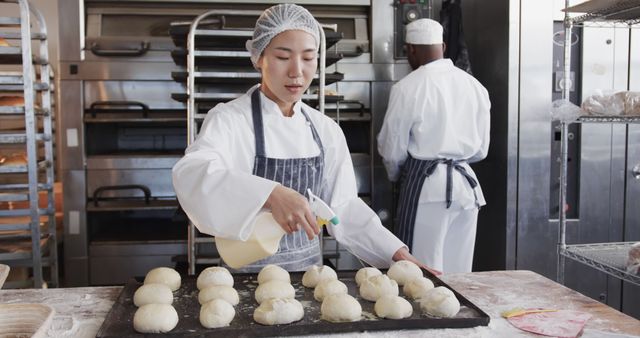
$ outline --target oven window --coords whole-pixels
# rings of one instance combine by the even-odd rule
[[[97,155],[151,155],[155,154],[176,155],[182,154],[187,145],[187,139],[186,130],[184,122],[160,123],[150,123],[146,125],[138,123],[123,123],[112,123],[86,124],[86,150],[88,156]]]
[[[165,210],[146,210],[124,211],[94,212],[87,213],[87,220],[89,228],[89,242],[132,241],[159,241],[186,240],[187,236],[187,229],[186,224],[182,221],[177,222],[172,219],[175,212],[174,208]]]
[[[102,15],[101,36],[138,36],[165,37],[169,37],[169,29],[171,22],[182,21],[193,21],[193,16],[176,16],[144,15],[127,15],[120,14],[116,15]]]

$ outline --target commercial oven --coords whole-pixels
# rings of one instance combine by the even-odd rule
[[[144,274],[150,267],[173,265],[186,261],[186,221],[175,217],[176,199],[171,182],[171,168],[182,155],[186,145],[185,70],[182,66],[186,55],[180,41],[173,41],[169,33],[173,29],[182,29],[199,14],[212,9],[230,9],[247,12],[244,16],[210,24],[246,31],[249,37],[259,14],[275,1],[159,1],[129,1],[59,0],[60,34],[65,40],[65,48],[60,50],[60,126],[65,156],[61,159],[65,192],[65,280],[68,286],[124,283],[129,276]],[[381,125],[390,86],[408,72],[409,67],[395,49],[396,22],[429,15],[429,2],[350,0],[300,1],[323,24],[333,27],[341,38],[328,49],[327,88],[337,93],[341,100],[327,103],[327,114],[337,120],[343,129],[352,152],[360,195],[378,211],[386,225],[391,226],[392,200],[383,167],[375,154],[375,136]],[[200,114],[218,102],[231,99],[259,80],[259,74],[252,70],[241,46],[221,38],[213,41],[214,46],[235,53],[201,56],[225,72],[235,74],[236,82],[218,74],[206,74],[203,80],[213,82],[202,94],[209,105],[203,105]],[[355,268],[360,264],[346,253],[341,253],[342,262],[332,261],[341,268]],[[325,250],[339,250],[329,238]],[[216,80],[224,85],[215,87]]]

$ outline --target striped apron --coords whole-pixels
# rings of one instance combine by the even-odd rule
[[[319,196],[323,196],[323,186],[324,150],[318,133],[308,115],[302,109],[301,111],[311,129],[313,137],[320,150],[320,155],[315,157],[280,159],[266,157],[264,133],[259,88],[256,88],[252,94],[252,111],[255,139],[256,155],[254,161],[253,174],[265,178],[275,181],[306,196],[306,190],[310,189]],[[290,234],[286,234],[282,237],[278,251],[273,255],[234,271],[243,272],[259,272],[262,267],[269,264],[275,264],[289,271],[303,271],[312,265],[321,265],[322,259],[319,242],[319,236],[315,236],[312,240],[309,240],[304,229]]]
[[[472,188],[474,192],[476,204],[479,207],[477,196],[475,189],[478,185],[477,181],[471,176],[461,164],[466,160],[439,159],[429,160],[422,160],[416,159],[409,155],[408,159],[403,166],[397,211],[397,218],[396,222],[397,226],[396,235],[411,249],[413,242],[414,229],[418,205],[423,185],[427,177],[431,176],[439,164],[445,164],[447,167],[446,182],[446,208],[450,208],[452,201],[452,175],[454,169],[463,176]]]

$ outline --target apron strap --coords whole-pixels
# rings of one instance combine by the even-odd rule
[[[444,164],[447,166],[446,179],[446,209],[450,208],[452,201],[452,181],[453,169],[462,175],[473,189],[476,202],[478,206],[477,196],[475,189],[478,185],[477,181],[468,173],[462,163],[467,162],[464,160],[440,159],[426,160],[418,160],[409,155],[408,159],[404,165],[397,211],[397,229],[396,234],[411,250],[413,242],[413,236],[416,216],[419,200],[423,185],[427,177],[431,176],[439,164]]]
[[[258,86],[253,92],[251,96],[253,126],[254,126],[256,156],[261,157],[266,157],[265,148],[265,142],[263,125],[261,105],[260,96],[260,89]]]
[[[466,160],[439,159],[432,162],[427,169],[432,169],[430,170],[425,170],[425,176],[428,177],[433,173],[437,164],[442,163],[447,166],[446,171],[446,205],[447,209],[451,207],[452,201],[452,175],[454,169],[462,175],[467,181],[471,187],[474,191],[474,195],[477,203],[477,196],[475,190],[478,184],[476,180],[471,176],[461,164],[462,163],[466,163]]]
[[[264,132],[262,114],[260,93],[260,89],[258,86],[251,95],[252,113],[252,117],[254,129],[255,139],[256,156],[262,157],[266,157]],[[324,150],[321,139],[313,123],[304,109],[300,109],[310,127],[312,132],[313,137],[320,150],[322,158],[324,158]]]
[[[301,110],[302,114],[304,115],[311,129],[313,137],[319,148],[320,149],[322,158],[324,158],[324,150],[321,139],[313,123],[306,112],[302,108]]]

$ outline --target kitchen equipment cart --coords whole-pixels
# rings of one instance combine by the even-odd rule
[[[17,99],[24,102],[0,103],[0,142],[3,151],[9,151],[0,164],[0,215],[0,261],[14,267],[31,267],[33,277],[26,281],[6,282],[5,288],[29,286],[39,288],[46,284],[58,287],[57,245],[54,200],[54,176],[52,88],[48,51],[47,28],[42,14],[26,0],[1,0],[0,4],[15,3],[19,8],[20,17],[0,17],[0,37],[6,41],[8,46],[0,46],[0,63],[3,67],[0,73],[0,97]],[[45,278],[45,267],[48,268],[49,276]],[[45,197],[41,207],[39,196]],[[32,54],[32,42],[37,48]]]
[[[574,121],[560,121],[561,141],[559,209],[559,224],[557,282],[564,283],[565,276],[565,259],[569,258],[587,265],[627,282],[640,286],[640,275],[627,273],[626,268],[627,254],[633,242],[611,243],[600,243],[568,245],[566,241],[566,228],[567,224],[566,213],[568,142],[568,125],[572,123],[599,123],[636,124],[640,123],[640,116],[583,116]],[[616,27],[616,24],[626,24],[625,28],[631,28],[640,23],[640,0],[625,0],[607,1],[591,0],[569,8],[569,0],[566,0],[564,26],[565,31],[564,50],[564,75],[563,98],[568,100],[571,86],[570,69],[571,44],[572,28],[577,25],[593,24],[599,27]],[[640,179],[640,167],[631,170],[631,175],[626,179]],[[584,13],[579,16],[571,17],[569,13]]]

